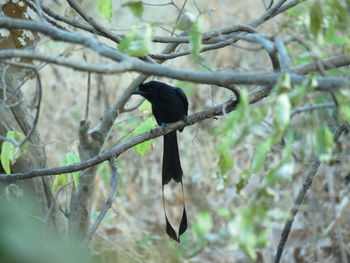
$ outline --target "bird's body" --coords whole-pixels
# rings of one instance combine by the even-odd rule
[[[137,90],[132,94],[139,94],[149,101],[152,105],[152,112],[159,126],[161,126],[167,123],[175,122],[185,118],[188,113],[188,101],[186,95],[180,88],[174,87],[158,81],[151,81],[140,85],[138,90]],[[181,166],[178,148],[176,131],[171,132],[171,133],[164,135],[162,173],[162,187],[173,179],[175,182],[182,183],[183,172]],[[169,236],[179,242],[179,238],[170,224],[165,211],[166,222],[167,224],[166,229]],[[185,207],[184,207],[182,219],[179,228],[179,237],[187,228],[187,219]]]
[[[152,105],[152,112],[157,122],[160,126],[165,124],[178,121],[185,118],[188,113],[188,101],[184,92],[179,88],[175,87],[156,81],[151,81],[144,84],[141,84],[138,90],[133,93],[138,94],[146,98]],[[179,156],[176,131],[171,133],[164,136],[164,144],[162,174],[163,184],[167,184],[172,179],[180,183],[183,174]]]

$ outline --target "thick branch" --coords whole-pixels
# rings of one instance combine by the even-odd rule
[[[31,58],[43,60],[72,67],[79,70],[97,70],[90,72],[105,73],[107,74],[118,73],[125,71],[133,71],[143,73],[149,75],[161,76],[179,80],[188,81],[196,83],[203,83],[221,86],[228,86],[234,84],[269,86],[274,85],[280,76],[280,73],[267,73],[263,74],[247,73],[240,73],[231,71],[201,72],[190,70],[185,70],[157,64],[146,63],[130,57],[125,56],[122,63],[105,64],[105,65],[81,63],[75,60],[50,56],[22,50],[5,50],[0,52],[0,58],[9,58],[14,56]],[[345,78],[333,77],[317,77],[318,85],[318,89],[328,91],[333,91],[350,85],[350,80]],[[306,77],[294,74],[290,74],[292,84],[300,84],[306,81]],[[346,56],[342,62],[347,62]],[[304,69],[306,72],[308,69]]]

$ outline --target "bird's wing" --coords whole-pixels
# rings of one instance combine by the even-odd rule
[[[185,107],[185,112],[186,114],[185,113],[186,117],[188,114],[188,110],[189,104],[186,96],[183,90],[179,88],[176,88],[175,93],[176,91],[176,93],[179,97],[183,103]]]

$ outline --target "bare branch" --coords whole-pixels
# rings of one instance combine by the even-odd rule
[[[334,57],[322,60],[319,61],[324,69],[325,70],[330,70],[332,69],[350,65],[350,57],[348,56],[336,56],[338,57]],[[291,72],[298,74],[308,74],[308,73],[316,71],[318,69],[318,65],[315,61],[310,63],[301,65],[291,68]]]
[[[291,117],[292,119],[295,115],[303,112],[316,110],[320,109],[331,108],[335,108],[336,105],[333,103],[321,103],[323,104],[318,104],[305,106],[294,109],[291,113]]]
[[[112,171],[111,180],[112,180],[112,184],[110,192],[106,201],[103,207],[96,220],[89,231],[88,232],[86,236],[86,240],[88,241],[90,240],[105,216],[108,211],[111,207],[114,198],[116,193],[118,182],[118,175],[117,168],[115,162],[115,158],[113,157],[109,159],[109,163]]]
[[[105,27],[101,25],[91,17],[87,15],[85,11],[81,8],[79,4],[78,4],[73,0],[67,0],[67,1],[72,8],[87,22],[98,32],[117,43],[119,43],[121,39],[121,37],[115,34],[109,30]]]
[[[289,71],[289,70],[291,67],[291,62],[289,58],[288,54],[283,41],[279,37],[275,37],[275,46],[279,55],[281,61],[282,71]]]

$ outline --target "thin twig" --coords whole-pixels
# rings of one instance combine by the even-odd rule
[[[57,201],[59,195],[64,188],[73,183],[73,181],[70,181],[65,184],[60,186],[59,186],[54,197],[53,196],[52,202],[46,216],[45,217],[44,222],[47,223],[50,217],[53,210],[54,206]],[[60,208],[64,215],[65,213],[61,207]]]
[[[85,120],[88,120],[89,112],[90,98],[91,82],[91,74],[92,73],[88,72],[87,81],[87,86],[86,103],[85,116]]]
[[[109,163],[112,171],[111,177],[112,181],[112,184],[110,192],[106,201],[102,209],[93,225],[86,235],[86,240],[88,241],[90,240],[105,216],[107,212],[111,207],[114,198],[116,193],[118,182],[118,174],[115,162],[115,159],[116,158],[112,157],[109,159]]]
[[[293,110],[290,115],[290,118],[293,118],[295,115],[303,112],[316,110],[321,109],[331,108],[335,108],[335,104],[333,103],[320,103],[322,104],[318,104],[305,106],[300,107]]]

